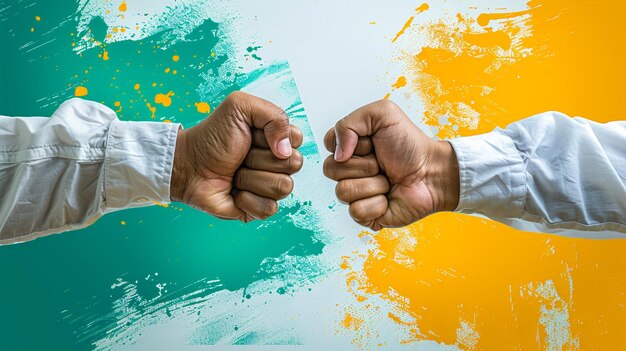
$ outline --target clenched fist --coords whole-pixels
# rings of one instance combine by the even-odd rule
[[[445,141],[434,141],[424,134],[403,112],[398,106],[387,100],[381,100],[358,109],[339,121],[325,136],[325,147],[335,155],[328,156],[324,164],[324,175],[337,181],[336,194],[339,200],[348,204],[351,217],[358,223],[374,230],[379,230],[384,227],[398,227],[407,225],[438,211],[450,211],[456,208],[459,198],[459,177],[457,160],[451,145]]]
[[[265,219],[278,211],[277,200],[285,197],[291,193],[294,183],[290,176],[301,169],[304,157],[295,149],[302,144],[302,133],[297,127],[291,126],[284,111],[275,105],[267,101],[242,92],[235,92],[227,97],[211,116],[192,128],[180,131],[176,145],[171,186],[171,197],[173,201],[180,201],[220,218],[227,219],[236,219],[246,222],[256,219]]]

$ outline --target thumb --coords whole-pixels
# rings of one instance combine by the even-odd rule
[[[268,101],[260,98],[243,92],[236,92],[228,95],[234,105],[241,113],[243,118],[248,126],[263,130],[267,142],[274,156],[280,159],[285,159],[290,157],[292,153],[292,148],[289,137],[289,121],[287,115],[283,109]]]
[[[387,100],[381,100],[376,102],[366,105],[356,110],[336,123],[334,130],[337,144],[334,155],[335,160],[339,162],[344,162],[351,158],[359,141],[359,137],[364,137],[373,136],[379,130],[388,126],[393,122],[383,117],[390,115],[400,107]]]

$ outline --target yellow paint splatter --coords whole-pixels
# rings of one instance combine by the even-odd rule
[[[405,228],[380,231],[374,235],[368,252],[352,258],[364,260],[362,270],[346,269],[348,287],[358,283],[355,300],[362,296],[378,296],[390,302],[389,317],[410,335],[407,341],[428,340],[472,350],[534,349],[583,350],[610,350],[625,343],[623,328],[626,323],[626,262],[623,258],[626,251],[626,240],[586,240],[524,232],[484,219],[452,213],[439,213]],[[626,3],[606,0],[592,2],[559,0],[532,0],[527,10],[481,15],[460,14],[453,18],[446,17],[417,27],[405,39],[427,38],[425,46],[403,51],[400,55],[406,66],[403,73],[412,84],[408,86],[423,102],[425,111],[408,111],[425,115],[423,123],[439,127],[439,137],[453,137],[482,133],[543,111],[556,110],[602,122],[624,119],[626,115],[625,82],[626,33],[622,25]],[[450,117],[447,126],[440,126],[438,118],[443,115]],[[352,315],[359,317],[359,311],[351,310]]]
[[[120,12],[124,12],[127,11],[127,6],[126,1],[123,1],[118,8]]]
[[[102,54],[102,59],[106,61],[110,59],[109,58],[108,51],[104,50]]]
[[[407,68],[406,74],[416,81],[416,92],[425,104],[425,124],[439,127],[439,137],[449,137],[487,132],[498,126],[503,127],[516,120],[548,110],[558,110],[570,115],[584,116],[602,122],[624,118],[626,108],[621,102],[625,93],[623,82],[626,75],[626,69],[619,58],[626,57],[626,45],[601,45],[598,38],[610,38],[612,43],[626,42],[626,34],[617,24],[620,20],[615,17],[626,5],[605,0],[606,7],[597,3],[567,3],[563,1],[530,1],[528,10],[507,13],[481,14],[475,19],[469,16],[458,16],[456,25],[447,26],[442,22],[429,23],[421,28],[418,35],[432,37],[429,44],[414,53],[409,53],[404,58]],[[437,126],[440,115],[449,115],[451,123],[446,126]],[[593,25],[594,18],[608,18],[606,26]]]
[[[208,103],[204,102],[197,102],[194,104],[196,107],[198,112],[201,113],[205,114],[210,112],[210,107]]]
[[[134,89],[137,90],[141,89],[140,88],[140,84],[138,83],[134,85]]]
[[[174,62],[178,62],[180,58],[179,55],[174,55],[173,54],[172,59]]]
[[[86,87],[80,86],[78,86],[75,88],[74,95],[78,97],[86,96],[88,94],[88,90]]]
[[[396,35],[392,40],[392,42],[395,42],[399,37],[405,33],[406,29],[408,29],[411,25],[413,21],[415,16],[411,16],[405,23],[402,28]],[[429,9],[429,5],[426,3],[424,3],[417,8],[416,9],[416,13],[418,14],[423,12]]]
[[[169,67],[164,70],[165,73],[169,73],[171,69]]]
[[[40,21],[41,20],[40,16],[35,16],[36,21]]]
[[[119,107],[121,105],[120,101],[115,101],[114,104],[114,106]]]
[[[392,87],[396,89],[398,89],[402,87],[406,86],[407,83],[406,78],[405,76],[401,76],[397,79],[396,83],[392,84]]]
[[[413,20],[414,20],[414,16],[411,16],[405,23],[403,27],[402,28],[391,41],[391,42],[395,42],[410,26]]]
[[[170,91],[166,94],[159,93],[155,95],[154,101],[156,104],[160,104],[166,107],[170,106],[172,102],[171,96],[175,94],[171,91]]]
[[[156,107],[154,107],[149,103],[147,101],[146,105],[147,107],[151,113],[151,118],[154,119],[155,117],[156,111]]]
[[[429,5],[427,3],[423,3],[418,7],[415,9],[416,13],[421,13],[429,9]]]
[[[126,222],[122,220],[120,223],[120,224],[124,226],[125,224],[126,226]]]
[[[30,31],[33,32],[34,32],[34,27],[31,27]]]
[[[344,328],[355,329],[355,330],[359,328],[363,322],[363,320],[359,318],[354,317],[351,313],[346,313],[341,323]]]

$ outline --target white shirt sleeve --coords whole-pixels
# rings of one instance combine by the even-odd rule
[[[458,159],[460,175],[460,198],[457,211],[467,213],[477,213],[502,222],[516,218],[538,223],[547,228],[560,228],[590,231],[612,231],[626,233],[626,121],[613,122],[602,124],[577,117],[572,118],[557,112],[547,112],[511,124],[504,129],[498,129],[486,134],[450,140]],[[594,237],[594,233],[588,233],[587,237]]]
[[[175,147],[179,124],[151,122],[128,122],[118,120],[114,111],[101,104],[80,99],[72,99],[63,103],[51,117],[0,117],[0,244],[19,242],[54,233],[85,227],[93,223],[105,213],[125,208],[170,202],[170,181]]]

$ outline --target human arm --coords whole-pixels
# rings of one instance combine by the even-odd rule
[[[626,122],[621,121],[602,124],[578,117],[572,118],[558,112],[546,112],[511,124],[504,129],[498,129],[486,134],[450,140],[458,159],[460,171],[460,196],[457,210],[466,213],[479,213],[496,220],[516,218],[539,223],[549,228],[553,227],[591,231],[606,230],[626,232]]]
[[[449,140],[445,142],[432,140],[422,133],[394,103],[378,102],[361,108],[340,121],[326,136],[326,147],[336,154],[325,162],[325,173],[338,182],[337,191],[338,198],[350,204],[350,212],[359,222],[376,230],[381,228],[406,225],[438,211],[456,211],[468,213],[479,213],[497,220],[516,218],[543,223],[548,226],[589,230],[603,230],[626,231],[626,154],[623,147],[626,143],[626,122],[601,124],[578,118],[572,119],[560,113],[548,112],[512,124],[504,130],[498,129],[486,134]],[[354,157],[350,150],[370,137],[372,145],[366,157],[371,165],[375,162],[380,171],[366,173],[375,166],[361,167],[361,173],[356,175],[353,166],[360,156]],[[340,144],[349,150],[338,157],[335,135],[339,136]],[[379,186],[374,192],[375,182],[372,177],[386,181],[388,186]],[[363,201],[370,202],[364,207]]]
[[[290,135],[295,148],[302,142],[302,136],[297,128],[290,126],[281,110],[265,101],[242,93],[227,98],[206,121],[195,127],[182,131],[179,124],[154,122],[135,122],[119,121],[112,110],[98,103],[77,99],[70,100],[61,105],[51,117],[0,117],[0,244],[19,242],[54,233],[82,228],[94,222],[105,213],[122,209],[180,200],[214,215],[247,221],[257,218],[264,218],[276,212],[277,206],[275,200],[284,197],[291,191],[290,174],[298,170],[302,163],[302,156],[290,147],[291,155],[275,155],[278,151],[278,142]],[[223,155],[229,155],[228,167],[215,163],[208,165],[196,157],[194,163],[195,169],[189,169],[193,145],[200,145],[203,139],[213,139],[217,144],[203,143],[204,154],[213,154],[225,143],[236,145],[227,154],[220,150]],[[218,187],[206,186],[212,181],[210,175],[192,184],[186,181],[198,172],[217,167],[226,171]],[[276,188],[259,196],[256,192],[269,187],[262,182],[281,182],[287,184],[280,189]],[[242,168],[246,174],[264,171],[266,176],[261,182],[258,178],[237,176]],[[206,197],[221,201],[220,206],[207,207]],[[269,135],[256,126],[275,128]],[[248,208],[255,200],[266,207]],[[180,192],[198,195],[184,199]],[[246,189],[242,192],[245,196],[235,194],[240,187]],[[181,140],[190,141],[186,147],[181,146]],[[223,122],[237,116],[237,121]],[[294,166],[285,169],[284,162]],[[266,121],[263,125],[256,124],[260,120]],[[204,185],[202,194],[198,185]],[[216,150],[207,150],[214,145]],[[259,104],[266,108],[257,108]]]

